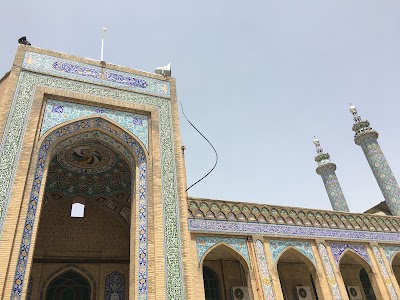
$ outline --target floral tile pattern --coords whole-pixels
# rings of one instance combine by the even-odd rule
[[[363,258],[372,268],[372,264],[365,245],[359,244],[336,243],[335,243],[331,243],[330,246],[332,253],[333,256],[337,265],[339,265],[339,262],[342,256],[347,250],[351,250],[356,253]]]
[[[330,285],[334,300],[342,300],[342,298],[340,292],[333,270],[331,262],[330,262],[328,254],[325,245],[321,243],[321,244],[318,245],[318,249],[326,272],[328,281]]]
[[[316,265],[315,259],[314,256],[310,242],[295,241],[285,240],[269,240],[270,250],[271,248],[272,257],[274,262],[277,263],[279,257],[287,248],[292,247],[299,251],[299,252],[303,254],[315,265]]]
[[[319,175],[321,175],[324,184],[329,198],[333,209],[339,211],[344,211],[348,212],[349,210],[346,200],[335,172],[336,166],[332,163],[318,167]]]
[[[126,89],[137,92],[147,93],[163,97],[170,97],[170,87],[169,82],[165,81],[118,71],[69,60],[62,59],[47,55],[30,52],[26,52],[22,67],[27,70],[34,71],[50,75],[54,75],[68,78],[78,80],[105,85],[113,87]]]
[[[120,273],[115,271],[115,272],[110,273],[106,278],[105,287],[105,300],[124,300],[125,298],[125,281],[124,276]]]
[[[389,291],[390,296],[392,300],[398,300],[398,298],[393,285],[392,283],[389,275],[379,250],[378,247],[374,246],[373,247],[373,252],[375,257],[378,262],[379,267],[384,278],[384,282],[385,282]]]
[[[351,230],[331,229],[308,227],[293,226],[273,224],[267,224],[227,221],[220,221],[200,219],[188,219],[188,226],[189,230],[194,232],[215,233],[219,233],[223,232],[228,233],[233,233],[241,235],[261,234],[270,236],[281,237],[294,237],[299,236],[311,238],[321,238],[347,240],[395,242],[400,242],[400,235],[397,233],[390,233],[362,231]]]
[[[247,243],[246,239],[242,238],[227,238],[199,236],[200,237],[196,237],[196,243],[198,254],[198,261],[200,262],[207,251],[215,245],[220,244],[225,244],[231,247],[241,254],[250,266],[250,261],[248,252]]]
[[[126,129],[140,139],[147,149],[148,147],[148,123],[147,116],[121,111],[74,103],[48,99],[46,105],[41,128],[41,136],[54,127],[65,122],[83,117],[92,116],[90,117],[101,115],[114,121]]]
[[[258,263],[258,267],[260,271],[261,280],[263,288],[264,294],[264,299],[267,300],[275,300],[275,298],[273,290],[272,281],[271,277],[269,273],[267,262],[265,254],[263,242],[259,240],[255,240],[255,250],[257,258]]]

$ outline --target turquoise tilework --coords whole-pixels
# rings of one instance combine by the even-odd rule
[[[47,132],[50,129],[58,125],[78,118],[90,116],[91,117],[100,115],[110,119],[123,127],[140,139],[140,140],[148,149],[148,121],[147,116],[132,113],[93,106],[85,105],[69,102],[48,99],[46,105],[41,128],[41,136]]]
[[[389,264],[393,263],[392,262],[393,257],[399,253],[400,253],[400,246],[382,246],[383,251],[384,249],[385,256]]]
[[[196,244],[198,253],[198,257],[199,263],[206,252],[212,247],[217,244],[223,243],[230,246],[243,256],[250,266],[250,263],[246,239],[242,238],[232,238],[208,237],[202,236],[196,238]]]
[[[269,240],[270,250],[271,248],[272,257],[275,263],[276,263],[279,257],[287,248],[292,247],[297,250],[301,253],[305,255],[315,266],[316,264],[314,256],[310,242],[295,241],[279,240]]]
[[[62,59],[47,55],[30,52],[26,52],[22,66],[25,69],[51,75],[54,75],[64,77],[71,79],[106,85],[113,87],[127,89],[132,91],[150,94],[163,97],[170,97],[170,85],[168,81],[165,81],[119,71],[103,68],[88,64]]]

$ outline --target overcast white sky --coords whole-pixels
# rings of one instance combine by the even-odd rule
[[[360,147],[354,144],[351,115],[348,111],[349,102],[357,105],[360,113],[380,134],[379,142],[395,175],[400,181],[400,143],[398,130],[400,87],[399,81],[400,43],[400,1],[348,0],[324,1],[317,0],[211,1],[38,1],[21,0],[4,2],[0,11],[0,76],[10,69],[19,37],[26,35],[33,45],[84,57],[100,59],[100,28],[106,25],[105,61],[150,72],[172,60],[173,75],[177,80],[178,98],[183,102],[186,114],[217,148],[220,160],[216,170],[206,179],[189,191],[190,196],[281,205],[331,209],[321,178],[315,172],[313,136],[319,137],[324,150],[330,153],[338,168],[337,174],[351,211],[361,212],[383,200],[382,195]],[[186,123],[181,114],[181,131],[183,143],[186,147],[186,166],[189,185],[205,174],[213,165],[214,153],[207,143]]]

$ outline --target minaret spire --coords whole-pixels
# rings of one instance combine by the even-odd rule
[[[351,105],[349,109],[353,116],[354,124],[352,129],[355,133],[354,140],[357,145],[361,146],[370,166],[372,171],[381,190],[388,206],[392,214],[399,216],[400,214],[400,188],[387,162],[377,141],[378,136],[378,132],[370,127],[370,123],[366,120],[364,121],[358,114],[356,106]]]
[[[343,193],[335,172],[336,168],[336,164],[332,163],[330,160],[330,155],[324,152],[320,145],[320,142],[315,136],[313,142],[316,147],[317,156],[315,156],[315,160],[318,164],[316,171],[322,178],[329,198],[332,206],[333,210],[344,211],[348,212],[349,210]]]

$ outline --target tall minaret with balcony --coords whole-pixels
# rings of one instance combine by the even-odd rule
[[[355,143],[362,148],[374,175],[382,192],[388,206],[392,214],[399,216],[400,214],[400,188],[387,162],[377,141],[378,136],[378,132],[370,127],[370,123],[366,120],[362,120],[358,114],[356,106],[350,106],[350,112],[352,113],[354,122],[352,129],[355,133],[354,138]]]
[[[315,156],[315,160],[318,164],[316,171],[322,178],[329,198],[332,206],[333,210],[342,211],[349,211],[345,198],[335,172],[336,168],[336,164],[335,164],[330,161],[330,156],[328,153],[324,153],[323,149],[321,148],[319,140],[316,138],[314,138],[313,142],[316,147],[317,155]]]

